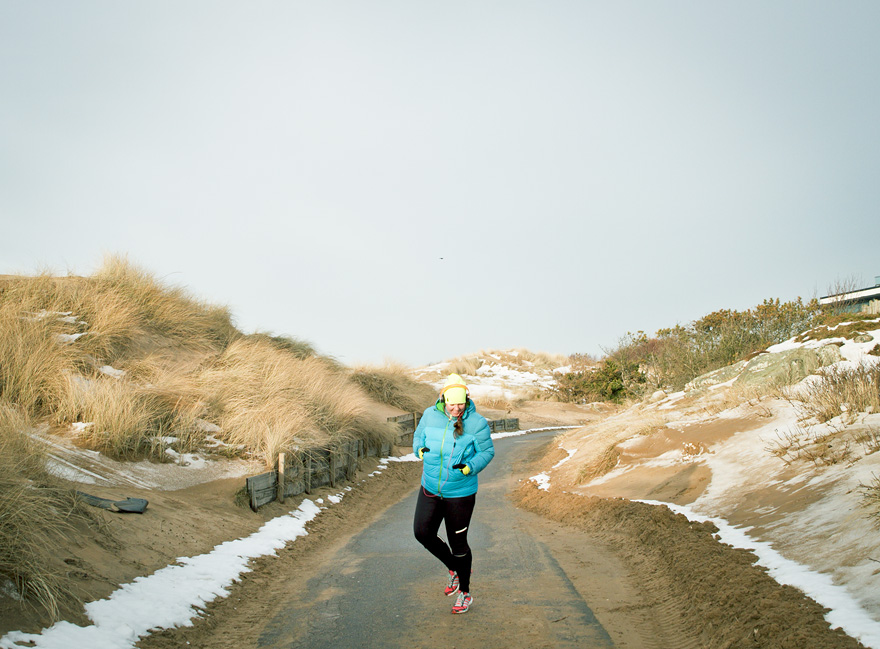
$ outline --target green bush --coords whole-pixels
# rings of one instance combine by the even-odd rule
[[[609,358],[593,368],[582,371],[566,373],[559,378],[555,390],[555,395],[560,401],[583,403],[598,401],[608,401],[619,403],[633,393],[626,385],[625,376],[638,376],[637,368],[630,363],[621,363]],[[636,378],[631,378],[631,381],[638,382]]]
[[[571,394],[574,401],[582,395],[614,395],[602,397],[611,400],[619,400],[626,396],[640,396],[655,389],[680,390],[690,381],[704,373],[730,365],[770,346],[801,334],[829,316],[821,310],[816,300],[805,303],[799,298],[790,302],[782,302],[778,299],[768,299],[752,309],[740,311],[726,309],[713,312],[691,323],[658,330],[652,337],[642,331],[626,334],[608,354],[605,362],[613,364],[591,373],[587,370],[578,372],[571,378],[563,377],[558,392],[559,399]],[[618,376],[623,385],[619,389],[615,382]]]

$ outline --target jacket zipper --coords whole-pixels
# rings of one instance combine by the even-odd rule
[[[444,430],[443,436],[441,441],[440,458],[440,465],[438,475],[438,495],[442,497],[441,484],[443,468],[444,467],[443,460],[443,451],[445,443],[446,434],[448,430],[449,420],[447,420],[446,426]]]

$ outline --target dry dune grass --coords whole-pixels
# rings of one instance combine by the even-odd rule
[[[484,364],[484,360],[478,356],[468,356],[452,359],[444,371],[446,374],[453,373],[461,375],[474,375],[480,367]]]
[[[387,440],[393,431],[370,412],[370,401],[336,361],[316,355],[310,344],[286,337],[257,334],[245,337],[235,329],[226,310],[201,303],[177,288],[167,287],[121,257],[108,257],[93,277],[54,278],[48,275],[5,280],[0,287],[0,394],[38,416],[50,416],[58,426],[73,422],[90,423],[78,437],[88,447],[122,457],[161,455],[165,435],[191,441],[199,435],[192,422],[203,416],[221,425],[228,442],[241,445],[271,466],[278,449],[312,445],[324,446],[344,437],[363,436]],[[121,376],[108,376],[100,369],[108,365],[125,373]]]
[[[543,352],[534,352],[523,349],[515,349],[516,355],[508,353],[502,358],[503,362],[521,366],[523,365],[537,369],[552,369],[564,366],[568,363],[568,357],[558,354],[551,354]],[[505,358],[509,356],[512,358]]]
[[[581,467],[578,477],[578,482],[585,482],[602,476],[613,470],[618,464],[620,453],[617,447],[617,441],[608,445],[601,454],[599,458]]]
[[[206,370],[198,377],[226,438],[231,442],[254,449],[270,467],[279,451],[330,445],[335,442],[356,437],[389,440],[395,435],[395,428],[372,413],[370,399],[342,373],[319,357],[298,358],[290,354],[279,354],[276,347],[263,338],[239,340],[231,344],[213,366]]]
[[[819,422],[825,422],[838,416],[843,416],[845,423],[851,423],[859,412],[880,412],[880,365],[863,362],[854,367],[839,367],[831,368],[820,373],[820,379],[812,382],[800,391],[803,409],[806,415],[815,417]]]
[[[73,429],[72,423],[86,424],[69,433],[82,445],[123,458],[162,457],[170,436],[178,450],[193,450],[205,437],[204,419],[223,428],[216,436],[236,446],[231,448],[272,465],[279,450],[331,446],[334,442],[354,438],[383,442],[395,439],[398,428],[374,413],[371,399],[351,378],[348,370],[331,359],[317,356],[309,343],[267,334],[243,335],[234,326],[226,309],[204,304],[180,289],[166,286],[121,257],[109,257],[92,277],[17,276],[0,278],[0,576],[11,578],[20,592],[54,616],[62,583],[36,565],[34,548],[64,531],[66,518],[75,501],[71,491],[53,487],[40,446],[34,446],[28,432],[35,423],[53,424],[61,431]]]
[[[352,380],[357,384],[370,396],[380,402],[385,403],[409,412],[420,412],[431,405],[436,399],[436,390],[432,387],[414,380],[410,375],[409,369],[401,365],[387,362],[383,367],[361,366],[353,368],[351,375]]]
[[[551,369],[564,366],[568,363],[568,358],[562,355],[539,352],[534,352],[524,349],[512,349],[510,350],[483,350],[476,354],[456,358],[451,361],[446,371],[463,375],[468,374],[472,375],[485,364],[501,364],[505,366],[520,370]]]
[[[123,257],[108,256],[98,271],[92,277],[53,277],[46,273],[33,277],[18,277],[3,281],[0,297],[3,304],[26,313],[40,313],[59,317],[47,318],[69,335],[82,335],[75,341],[78,352],[101,358],[109,364],[124,355],[130,356],[151,341],[180,348],[195,348],[205,351],[221,348],[240,334],[232,323],[227,309],[205,304],[188,295],[183,289],[164,285],[130,263]]]
[[[479,399],[479,406],[495,410],[503,410],[510,411],[518,403],[526,400],[524,399],[517,399],[513,401],[510,399],[502,395],[482,395]]]
[[[507,350],[482,350],[478,353],[465,355],[452,359],[445,364],[442,369],[422,374],[425,380],[437,379],[450,373],[473,376],[485,365],[499,364],[520,371],[550,370],[572,364],[571,358],[563,355],[532,351],[520,348]]]
[[[63,390],[64,373],[72,369],[75,356],[69,347],[59,343],[59,336],[63,334],[65,327],[56,317],[46,316],[38,300],[30,299],[14,302],[2,293],[0,304],[0,395],[11,403],[17,404],[31,414],[37,415],[45,411]]]
[[[221,349],[240,335],[232,323],[228,309],[198,301],[181,288],[165,286],[146,272],[132,265],[123,257],[110,256],[88,283],[80,283],[79,301],[81,308],[80,317],[89,324],[90,338],[97,341],[103,356],[112,361],[114,356],[137,342],[153,339],[182,348],[193,348],[205,351]]]
[[[33,442],[27,432],[34,424],[27,414],[5,400],[0,400],[0,575],[11,579],[21,597],[45,611],[53,621],[57,618],[60,599],[71,596],[62,578],[47,569],[37,550],[45,544],[55,542],[63,536],[68,527],[67,520],[76,507],[72,492],[55,487],[45,467],[42,449]]]
[[[104,376],[88,379],[78,376],[68,376],[67,389],[57,405],[55,419],[59,422],[84,422],[90,424],[77,435],[80,442],[89,447],[122,458],[136,458],[152,454],[159,455],[159,438],[165,435],[180,434],[180,424],[173,404],[169,405],[164,395],[157,391],[137,384],[128,380]]]

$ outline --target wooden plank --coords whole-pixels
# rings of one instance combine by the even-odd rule
[[[311,472],[310,485],[312,489],[319,487],[324,486],[329,484],[329,464],[330,456],[327,449],[312,449],[311,458]]]
[[[285,482],[302,478],[303,473],[301,457],[292,454],[288,456],[285,462]]]
[[[348,455],[348,460],[346,478],[350,481],[356,477],[359,444],[359,440],[353,440],[349,442]]]
[[[246,478],[246,487],[249,497],[249,504],[254,511],[267,503],[305,493],[311,494],[313,489],[328,484],[334,488],[343,480],[353,480],[356,476],[359,456],[367,450],[362,439],[344,441],[330,449],[312,449],[298,453],[291,457],[289,453],[279,453],[277,470]],[[374,446],[370,449],[383,456],[390,454],[392,446],[389,441]]]
[[[249,501],[251,509],[255,512],[261,506],[273,501],[276,497],[276,472],[270,472],[246,478],[246,485],[249,496]]]
[[[285,485],[285,453],[281,452],[278,457],[277,480],[277,500],[283,504],[285,497],[284,493]]]
[[[284,477],[284,485],[283,494],[285,498],[295,496],[301,494],[305,491],[305,485],[303,477],[304,472],[302,468],[302,453],[298,454],[290,454],[285,458]]]

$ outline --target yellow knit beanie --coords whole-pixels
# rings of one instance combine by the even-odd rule
[[[447,404],[466,404],[468,393],[467,388],[461,376],[457,374],[450,374],[447,379],[441,393]]]

